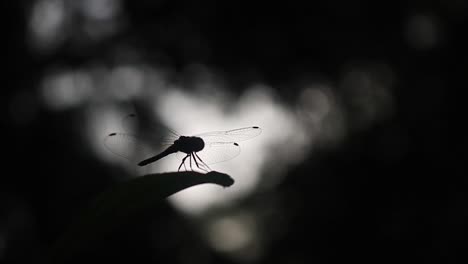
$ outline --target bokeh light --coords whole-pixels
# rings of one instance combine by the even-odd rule
[[[156,103],[158,111],[165,123],[180,133],[185,130],[190,135],[211,131],[226,130],[249,126],[258,126],[262,128],[262,134],[254,139],[240,143],[241,149],[241,155],[230,161],[212,165],[212,169],[225,172],[233,176],[237,182],[235,186],[226,191],[210,186],[201,186],[176,195],[171,198],[176,205],[187,211],[197,212],[211,204],[216,204],[227,200],[231,200],[250,194],[261,181],[260,177],[265,173],[271,181],[280,174],[283,169],[293,161],[301,160],[304,156],[308,143],[305,136],[306,132],[292,112],[286,107],[274,101],[269,87],[262,85],[254,85],[240,96],[238,101],[229,101],[229,97],[212,97],[208,102],[196,92],[189,94],[173,89]],[[177,165],[173,162],[168,164],[161,164],[163,172],[175,167]],[[270,168],[264,168],[265,163],[275,164]]]
[[[229,255],[236,259],[243,261],[248,261],[250,262],[256,260],[261,256],[262,252],[260,237],[255,217],[245,212],[233,215],[216,218],[211,220],[207,226],[206,234],[209,242],[214,249],[224,254]]]
[[[87,101],[89,97],[93,95],[93,86],[91,77],[86,72],[72,71],[59,71],[51,74],[44,79],[41,89],[41,93],[44,104],[48,107],[55,110],[64,110],[68,108],[75,107]]]
[[[396,81],[396,77],[389,65],[378,63],[358,63],[356,64],[351,64],[346,68],[341,81],[341,86],[342,96],[346,99],[343,106],[347,108],[347,116],[350,120],[350,124],[353,128],[358,130],[362,129],[366,129],[376,121],[390,117],[393,112],[394,99],[391,90]]]
[[[433,16],[422,14],[416,14],[408,18],[406,32],[406,36],[409,44],[412,48],[420,50],[428,50],[433,48],[437,46],[441,39],[441,32],[440,25],[435,17]]]
[[[34,2],[29,10],[30,15],[29,24],[29,36],[31,47],[37,52],[47,54],[52,52],[63,44],[68,41],[72,41],[73,45],[86,46],[95,41],[99,41],[116,33],[125,23],[125,17],[122,12],[120,0],[75,1],[71,0],[39,0]]]
[[[29,29],[32,41],[39,50],[50,50],[57,47],[67,36],[66,18],[70,15],[67,12],[65,0],[41,0],[35,2],[31,10],[31,14],[29,24]]]

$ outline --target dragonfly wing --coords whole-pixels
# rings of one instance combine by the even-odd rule
[[[231,130],[225,131],[217,131],[199,134],[194,136],[202,138],[204,140],[205,144],[209,143],[224,142],[237,142],[247,140],[257,136],[261,134],[262,130],[257,126],[251,126],[253,127],[248,127]]]
[[[210,143],[205,143],[204,149],[196,153],[203,161],[208,165],[226,161],[232,159],[240,154],[240,148],[238,144],[233,142],[214,142]]]
[[[155,122],[151,120],[143,120],[137,115],[132,113],[123,117],[121,122],[122,130],[125,132],[136,135],[143,140],[150,142],[165,144],[171,144],[181,136],[178,133],[171,129],[158,122]]]
[[[104,138],[104,145],[108,150],[114,154],[122,157],[134,163],[138,163],[138,162],[151,156],[158,153],[163,148],[159,147],[152,147],[148,144],[145,144],[143,140],[133,135],[124,133],[111,133]]]

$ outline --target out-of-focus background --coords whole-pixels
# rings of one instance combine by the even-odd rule
[[[169,157],[142,171],[104,147],[103,138],[111,132],[124,132],[123,117],[136,111],[145,115],[149,120],[185,135],[257,125],[263,130],[260,136],[241,143],[241,154],[233,160],[212,165],[212,169],[230,174],[236,182],[232,187],[198,186],[182,191],[117,231],[94,251],[109,260],[184,263],[323,263],[341,260],[380,263],[407,260],[427,263],[466,260],[468,208],[466,175],[462,171],[467,144],[466,134],[461,128],[467,117],[462,114],[465,98],[458,93],[466,88],[468,76],[465,35],[467,31],[468,2],[460,0],[430,1],[314,1],[304,5],[289,2],[267,3],[206,1],[33,0],[4,2],[2,42],[6,44],[3,50],[2,128],[3,170],[0,182],[0,263],[31,263],[42,256],[77,215],[98,193],[118,183],[152,172],[175,171],[178,165],[177,159]]]

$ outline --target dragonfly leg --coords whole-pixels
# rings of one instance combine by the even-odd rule
[[[209,169],[207,170],[211,170],[211,168],[198,156],[196,152],[194,154],[205,167]]]
[[[199,165],[197,160],[194,154],[195,153],[191,153],[191,155],[192,155],[196,165],[198,168],[204,171],[208,171],[204,168],[200,167],[200,165]]]
[[[192,155],[194,160],[197,167],[200,168],[200,167],[193,153],[190,154]]]
[[[198,156],[198,159],[200,163],[200,164],[199,168],[207,172],[211,171],[210,170],[210,168],[203,162],[202,161]]]
[[[180,170],[180,169],[182,166],[183,165],[186,171],[185,161],[189,155],[187,155],[187,156],[183,158],[181,163],[178,169],[179,172]]]
[[[190,154],[188,154],[189,158],[190,169],[193,171],[192,164],[192,155]]]

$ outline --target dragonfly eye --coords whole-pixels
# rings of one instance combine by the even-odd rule
[[[233,143],[235,146],[239,146],[239,144],[237,143]]]

